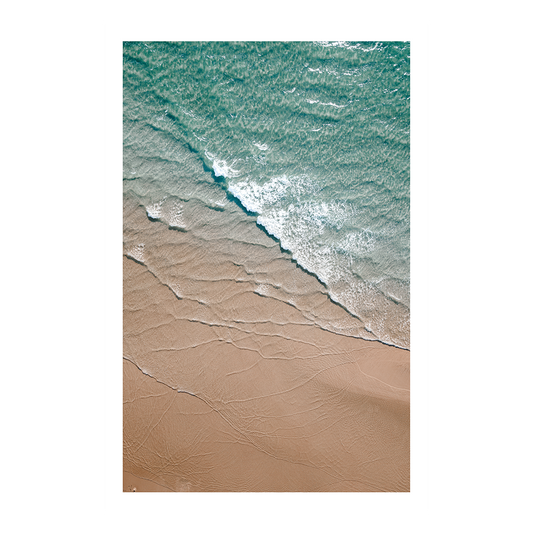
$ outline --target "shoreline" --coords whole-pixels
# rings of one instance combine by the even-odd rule
[[[248,322],[226,316],[226,324],[210,324],[190,320],[191,301],[176,298],[176,294],[139,262],[124,257],[124,353],[124,423],[124,471],[162,486],[161,490],[222,492],[409,491],[409,351],[328,331],[299,318],[297,310],[284,303],[243,290],[243,283],[229,283],[224,293],[237,289],[230,299],[234,315],[251,313]],[[137,482],[137,491],[157,490],[148,482]],[[124,491],[131,485],[125,474]],[[194,304],[195,312],[206,305]],[[215,282],[208,287],[217,294]]]
[[[183,211],[185,231],[169,231],[166,225],[150,220],[144,208],[125,197],[124,209],[123,308],[124,427],[124,490],[159,491],[228,492],[283,492],[370,491],[405,492],[410,490],[410,350],[356,337],[362,323],[333,302],[321,283],[301,269],[238,210],[218,212],[202,210]]]

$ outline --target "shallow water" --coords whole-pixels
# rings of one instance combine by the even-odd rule
[[[200,302],[206,321],[215,324],[225,314],[216,311],[218,305],[232,305],[228,294],[216,301],[202,301],[203,284],[221,283],[220,294],[224,295],[223,279],[202,277],[202,265],[215,251],[221,262],[220,272],[249,285],[247,291],[290,303],[306,320],[337,333],[381,341],[401,347],[409,347],[409,43],[179,43],[124,43],[124,132],[125,254],[146,266],[179,297]],[[135,222],[136,206],[142,206],[148,221],[162,223],[176,231],[171,243],[148,239],[143,221]],[[295,276],[292,260],[302,267]],[[324,299],[339,305],[320,305]]]

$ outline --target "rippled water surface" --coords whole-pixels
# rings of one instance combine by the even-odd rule
[[[331,298],[362,323],[355,335],[405,347],[409,347],[409,110],[409,44],[402,42],[372,43],[322,42],[288,43],[149,43],[124,43],[124,193],[145,207],[148,218],[208,240],[224,225],[233,255],[254,256],[253,246],[266,246],[253,232],[258,224],[269,236],[273,246],[278,242],[304,270],[319,278]],[[143,263],[149,255],[148,244],[130,241],[128,255]],[[246,226],[235,221],[235,209],[247,213]]]

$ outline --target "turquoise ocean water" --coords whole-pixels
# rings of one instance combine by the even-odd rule
[[[410,207],[410,82],[410,46],[404,42],[322,42],[248,43],[210,42],[196,43],[124,42],[124,192],[145,207],[149,218],[163,220],[171,227],[186,230],[191,216],[201,217],[200,210],[189,214],[192,204],[223,213],[231,203],[249,214],[249,223],[260,227],[306,271],[320,279],[332,299],[364,324],[359,336],[378,340],[401,347],[409,347],[410,241],[409,211]]]

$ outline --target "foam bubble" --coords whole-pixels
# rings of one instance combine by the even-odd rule
[[[285,210],[279,210],[277,211],[269,212],[269,214],[264,216],[260,215],[257,220],[257,223],[264,227],[268,233],[281,240],[282,240],[285,234],[285,227],[287,220],[289,216],[289,212]]]
[[[375,248],[376,239],[373,233],[369,229],[365,229],[356,233],[351,233],[348,235],[339,243],[338,248],[343,251],[347,252],[356,256],[367,255]]]
[[[184,228],[185,224],[183,218],[183,207],[179,202],[175,201],[166,206],[165,213],[165,220],[170,227],[177,227]]]
[[[270,286],[265,284],[260,284],[255,288],[254,292],[262,296],[270,296],[272,292]]]
[[[213,169],[216,177],[226,177],[227,175],[227,167],[226,167],[224,162],[220,162],[216,159],[213,164]]]
[[[142,263],[144,263],[144,252],[145,244],[143,243],[138,243],[140,244],[133,245],[126,253],[126,255]]]
[[[164,199],[156,203],[146,206],[146,210],[148,217],[154,220],[158,219],[161,217],[162,207],[164,200]]]
[[[253,142],[252,144],[261,150],[264,151],[269,149],[269,146],[265,143],[266,144],[262,144],[258,142]]]
[[[289,179],[285,176],[274,178],[262,186],[253,181],[247,180],[233,184],[228,188],[229,192],[239,199],[245,208],[249,211],[258,213],[262,213],[263,209],[265,205],[272,205],[284,196],[290,184]]]
[[[170,285],[169,286],[176,296],[181,299],[182,297],[181,289],[179,284],[176,282],[172,282],[168,284]]]
[[[235,177],[239,175],[239,171],[236,170],[229,164],[225,160],[217,158],[215,155],[209,152],[205,151],[206,157],[213,162],[213,170],[216,177],[221,177],[228,178]]]

